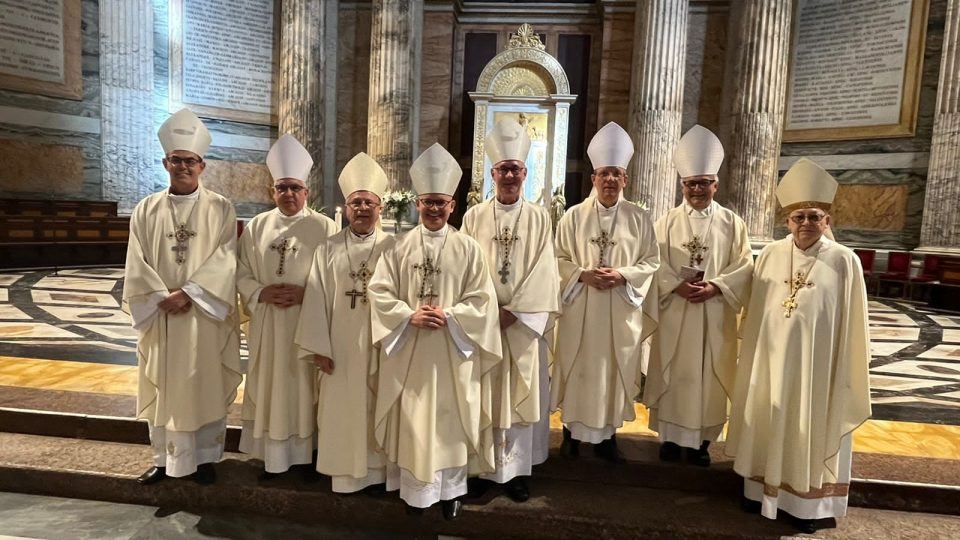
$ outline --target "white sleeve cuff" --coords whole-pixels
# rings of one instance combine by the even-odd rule
[[[642,305],[644,296],[638,292],[640,291],[628,282],[621,287],[617,287],[615,290],[625,301],[636,309],[639,309]]]
[[[151,321],[158,311],[158,304],[167,297],[163,294],[158,292],[154,292],[143,298],[133,300],[128,303],[130,310],[130,314],[133,321],[132,329],[141,330]]]
[[[511,312],[519,321],[535,333],[537,336],[542,337],[549,317],[549,314],[545,312],[539,313],[523,313]]]
[[[447,328],[458,349],[465,359],[469,359],[471,355],[475,352],[476,348],[457,321],[450,313],[444,311],[447,323]]]
[[[396,351],[402,348],[408,335],[406,330],[409,326],[409,318],[398,326],[388,335],[382,341],[385,351],[388,357],[392,355]]]
[[[582,269],[572,276],[570,282],[564,290],[562,296],[562,302],[565,304],[570,304],[579,294],[583,290],[584,284],[579,281],[579,277],[583,270]]]
[[[224,321],[230,313],[230,306],[216,298],[206,293],[200,286],[195,283],[188,281],[181,289],[190,297],[192,302],[213,318],[219,321]]]

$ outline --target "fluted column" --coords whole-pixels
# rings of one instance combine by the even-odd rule
[[[417,145],[420,57],[420,39],[423,21],[423,0],[373,0],[372,15],[367,151],[384,169],[391,183],[391,189],[410,189],[409,169]]]
[[[155,169],[154,164],[162,157],[156,141],[152,115],[153,75],[153,9],[151,0],[101,0],[99,6],[100,83],[101,89],[102,197],[106,200],[116,200],[121,213],[131,212],[138,201],[154,191]]]
[[[336,62],[336,57],[324,47],[328,25],[326,3],[333,3],[336,8],[337,0],[281,0],[278,90],[278,130],[280,134],[289,133],[298,139],[310,153],[315,162],[308,183],[313,201],[329,206],[332,202],[324,178],[328,164],[324,153],[327,87],[325,77],[328,62]]]
[[[637,0],[635,20],[634,53],[631,91],[629,132],[633,138],[636,151],[630,173],[630,183],[627,188],[627,198],[647,203],[654,219],[662,215],[674,205],[678,180],[671,160],[680,134],[682,118],[684,74],[687,36],[688,0]]]
[[[731,4],[730,32],[724,90],[725,109],[721,118],[721,130],[726,152],[726,169],[719,183],[728,205],[745,220],[751,240],[761,242],[772,241],[776,215],[776,202],[774,194],[778,176],[778,166],[786,95],[792,0],[741,0]]]
[[[960,197],[960,111],[960,13],[960,0],[949,0],[947,9],[936,107],[921,229],[920,250],[953,254],[960,254],[960,216],[956,207]]]

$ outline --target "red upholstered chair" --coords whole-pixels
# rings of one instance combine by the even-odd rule
[[[918,276],[911,277],[909,281],[910,289],[910,298],[913,299],[914,292],[918,286],[922,290],[927,288],[926,285],[939,280],[939,272],[941,257],[933,254],[925,254],[922,271]],[[922,296],[920,300],[926,300]]]
[[[863,275],[868,291],[870,290],[870,286],[874,279],[874,264],[876,256],[876,251],[871,249],[853,249],[854,252],[860,260],[863,271]]]
[[[888,260],[887,271],[877,276],[877,295],[882,297],[883,287],[883,283],[900,283],[899,287],[900,297],[906,296],[909,281],[910,265],[912,257],[910,252],[901,252],[891,251],[888,255]]]

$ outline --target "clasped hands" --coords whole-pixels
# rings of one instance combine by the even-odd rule
[[[590,270],[585,269],[580,273],[579,280],[589,286],[599,290],[608,290],[618,286],[626,284],[626,280],[621,273],[612,268],[606,267],[602,267]]]
[[[258,300],[259,302],[273,305],[279,308],[283,309],[302,304],[304,295],[305,288],[304,287],[291,284],[282,283],[265,286],[261,291]]]
[[[317,354],[313,354],[313,362],[316,368],[317,368],[324,373],[329,374],[333,374],[334,368],[334,362],[331,358]]]
[[[180,288],[171,290],[169,295],[163,300],[158,303],[157,307],[168,315],[175,315],[185,313],[191,308],[192,304],[190,297]]]
[[[443,327],[447,325],[446,316],[441,307],[427,304],[419,306],[410,318],[410,322],[414,327],[426,329],[435,329]]]
[[[720,289],[710,282],[698,281],[693,283],[687,282],[682,282],[673,292],[690,302],[695,304],[704,302],[720,293]]]

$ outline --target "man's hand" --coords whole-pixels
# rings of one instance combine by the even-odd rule
[[[428,305],[423,305],[418,308],[411,317],[410,323],[417,328],[432,329],[440,328],[446,326],[446,317],[441,308]]]
[[[506,309],[500,308],[499,313],[499,320],[500,328],[505,329],[509,327],[515,323],[518,319],[513,313]]]
[[[579,280],[589,286],[601,290],[608,290],[612,288],[626,283],[625,278],[617,271],[611,268],[604,267],[591,270],[585,270],[581,272]]]
[[[673,292],[678,295],[685,299],[689,300],[690,296],[694,294],[699,292],[702,288],[702,286],[684,281],[680,285],[675,288]]]
[[[329,374],[333,374],[334,368],[334,361],[330,358],[317,354],[313,354],[313,363],[318,369],[324,373]]]
[[[262,289],[257,302],[271,304],[283,309],[302,304],[305,289],[303,287],[291,284],[282,283],[267,286]]]
[[[701,282],[703,281],[692,284],[695,286],[699,286],[699,290],[689,295],[686,299],[691,303],[702,303],[721,293],[720,289],[713,284],[708,282]]]
[[[191,308],[192,304],[190,298],[185,292],[180,289],[175,289],[163,300],[158,303],[158,308],[170,315],[175,315],[185,313]]]

